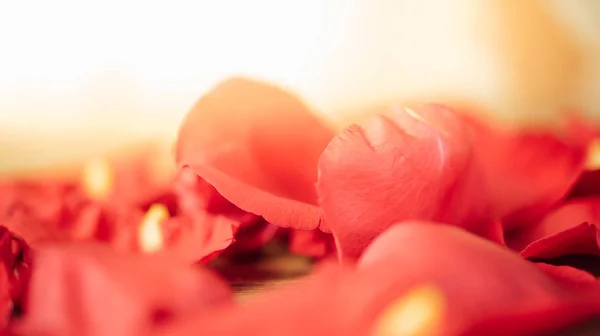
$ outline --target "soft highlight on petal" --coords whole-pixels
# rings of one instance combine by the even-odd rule
[[[357,258],[365,247],[380,233],[396,222],[413,219],[442,221],[465,228],[475,233],[488,237],[496,235],[487,210],[488,204],[477,167],[473,163],[467,130],[460,119],[453,111],[439,105],[429,105],[421,108],[418,112],[394,107],[386,114],[373,116],[361,125],[350,126],[332,140],[319,161],[319,180],[317,184],[321,204],[331,229],[337,240],[339,251],[344,257]]]
[[[176,148],[176,159],[180,167],[188,166],[219,191],[224,197],[243,210],[262,216],[269,222],[278,226],[311,229],[324,225],[322,213],[318,205],[314,186],[317,176],[317,163],[319,156],[333,135],[297,98],[283,90],[270,85],[239,78],[234,78],[222,83],[198,101],[181,125]]]

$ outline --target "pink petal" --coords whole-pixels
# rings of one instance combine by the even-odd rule
[[[589,138],[580,139],[568,130],[561,134],[526,132],[512,132],[491,127],[471,120],[473,140],[475,153],[482,167],[488,189],[492,199],[493,209],[508,230],[527,224],[533,220],[537,220],[557,202],[565,196],[584,169],[585,157]]]
[[[326,233],[319,230],[291,230],[289,238],[289,248],[291,253],[315,258],[324,258],[335,255],[336,251],[335,243],[332,234]]]
[[[581,282],[570,282],[565,279],[557,279],[557,275],[548,276],[548,270],[544,271],[507,250],[449,226],[404,223],[392,228],[378,238],[365,253],[359,266],[364,271],[370,271],[381,279],[394,276],[399,277],[398,284],[433,283],[444,291],[448,303],[447,330],[460,330],[473,324],[482,323],[487,320],[495,321],[498,316],[507,316],[519,322],[510,326],[510,335],[529,335],[533,330],[541,333],[577,322],[599,312],[598,296],[600,292],[598,286],[581,286]],[[538,320],[529,321],[520,315],[524,311],[539,317],[546,323],[540,324]],[[505,326],[495,323],[496,330],[504,330]],[[454,333],[441,332],[445,335]]]
[[[244,304],[215,310],[212,314],[190,317],[172,325],[156,335],[284,335],[371,335],[384,309],[413,289],[422,285],[434,286],[442,293],[445,304],[440,323],[435,330],[435,334],[451,336],[462,335],[463,331],[506,317],[519,322],[511,327],[514,335],[523,335],[567,326],[600,311],[599,292],[591,287],[577,288],[548,276],[534,265],[505,249],[452,226],[421,222],[417,223],[405,223],[392,227],[373,242],[358,265],[358,269],[343,265],[326,265],[312,276],[280,289],[270,291]],[[537,316],[535,320],[529,321],[522,316]],[[501,331],[506,326],[494,324]]]
[[[598,281],[593,275],[589,273],[570,266],[557,266],[539,262],[535,264],[546,273],[558,281],[563,281],[568,284],[572,286],[598,286]]]
[[[395,108],[386,115],[375,115],[360,126],[352,125],[333,139],[321,157],[319,164],[320,177],[317,186],[321,204],[342,255],[353,258],[360,256],[361,252],[377,235],[396,222],[409,219],[438,220],[466,228],[477,234],[491,237],[494,226],[489,217],[488,204],[477,168],[473,163],[467,130],[460,119],[453,111],[437,105],[430,105],[422,108],[416,116],[414,112]]]
[[[262,83],[236,78],[222,83],[198,101],[181,125],[176,151],[176,158],[179,166],[189,166],[228,200],[243,210],[262,216],[269,222],[279,226],[310,229],[323,225],[322,213],[318,205],[314,184],[316,180],[318,157],[332,136],[331,132],[320,123],[297,98],[278,88]]]
[[[73,336],[94,335],[142,335],[163,324],[172,322],[193,312],[204,311],[214,306],[231,303],[231,293],[225,284],[207,271],[186,266],[176,261],[157,256],[136,256],[117,253],[102,246],[78,244],[74,245],[49,247],[37,251],[28,298],[27,312],[24,319],[16,329],[25,334]]]
[[[169,220],[165,225],[168,231],[166,239],[166,252],[174,258],[187,261],[191,263],[200,261],[209,262],[207,258],[216,256],[216,253],[221,252],[227,248],[233,243],[235,234],[240,224],[234,220],[223,216],[206,213],[193,217],[176,217]]]

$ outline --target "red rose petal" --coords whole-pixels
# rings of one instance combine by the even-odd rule
[[[137,250],[137,233],[138,227],[142,220],[144,214],[141,210],[127,205],[120,206],[115,204],[109,205],[98,203],[90,203],[80,211],[76,220],[66,225],[65,229],[70,233],[70,237],[74,240],[84,240],[101,242],[109,244],[117,250],[124,251],[133,251]]]
[[[446,222],[466,228],[478,234],[488,236],[492,234],[492,226],[487,209],[488,204],[477,169],[473,163],[467,131],[461,120],[453,111],[436,105],[422,107],[417,117],[411,110],[396,109],[387,115],[376,115],[360,126],[351,126],[333,139],[321,157],[319,164],[320,177],[317,186],[321,203],[331,229],[337,240],[342,255],[353,258],[358,257],[363,249],[380,233],[395,222],[411,219],[434,220]]]
[[[222,216],[205,213],[204,215],[192,217],[174,217],[164,224],[167,228],[168,233],[166,239],[166,252],[181,260],[185,260],[189,262],[199,262],[197,261],[209,262],[208,257],[215,257],[217,252],[221,252],[227,248],[233,243],[235,234],[240,224],[232,219]]]
[[[398,282],[403,284],[428,282],[438,286],[445,293],[448,308],[444,335],[450,334],[474,323],[511,312],[517,315],[522,311],[542,314],[546,321],[545,325],[536,324],[534,329],[538,331],[550,330],[554,327],[561,327],[574,321],[568,314],[574,310],[579,318],[589,317],[591,313],[599,313],[600,305],[596,303],[600,294],[598,287],[582,286],[564,281],[559,281],[543,272],[535,265],[523,260],[517,255],[501,247],[483,240],[451,226],[427,225],[420,223],[413,225],[405,223],[392,228],[378,238],[365,253],[359,265],[362,270],[376,274],[379,279],[390,277],[402,278]],[[510,335],[527,335],[531,333],[527,320],[520,319]],[[556,307],[566,315],[548,319],[545,312]],[[503,330],[503,325],[495,325],[499,330]]]
[[[209,336],[224,335],[298,336],[313,335],[317,336],[336,335],[356,336],[365,334],[353,329],[355,320],[348,319],[339,309],[341,291],[339,285],[346,274],[347,269],[340,269],[338,264],[328,264],[318,274],[310,278],[301,280],[293,285],[266,292],[241,305],[232,306],[214,310],[211,314],[199,314],[193,317],[184,319],[155,334],[163,336],[174,335],[182,336],[203,335]]]
[[[34,246],[40,242],[64,240],[68,238],[68,233],[61,229],[60,224],[72,221],[86,200],[74,183],[66,181],[55,181],[45,180],[43,181],[19,181],[5,182],[0,188],[0,223],[26,240],[29,244]]]
[[[570,266],[558,266],[537,262],[536,265],[550,276],[560,281],[564,281],[568,284],[575,286],[581,286],[598,285],[598,281],[593,275],[589,273]]]
[[[325,258],[334,255],[336,251],[335,243],[332,234],[326,233],[319,230],[291,230],[289,238],[289,248],[291,253],[315,258]]]
[[[533,242],[520,252],[524,258],[529,258],[535,260],[548,260],[562,256],[582,254],[588,254],[600,256],[600,242],[598,228],[595,224],[584,223],[577,226],[570,228],[558,233],[542,238]]]
[[[231,303],[231,293],[227,286],[207,271],[186,266],[178,262],[159,256],[137,256],[117,253],[103,246],[78,244],[67,246],[48,247],[37,252],[28,299],[28,310],[24,320],[16,329],[25,334],[35,334],[68,336],[93,335],[142,335],[162,324],[174,321],[192,312],[202,311],[217,305]]]
[[[595,196],[600,196],[600,170],[595,170],[591,171],[586,171],[581,175],[569,194],[568,198],[571,199],[586,197]]]
[[[8,320],[12,313],[14,307],[22,307],[24,298],[29,283],[31,260],[31,252],[29,246],[19,237],[10,232],[7,228],[0,226],[0,334],[6,326]]]
[[[511,248],[520,251],[523,257],[539,260],[547,260],[568,255],[583,254],[600,255],[600,248],[598,236],[598,229],[595,223],[600,223],[600,197],[574,200],[558,208],[549,214],[540,222],[507,235],[507,242]]]
[[[550,317],[544,325],[519,318],[519,324],[513,327],[514,335],[522,335],[524,330],[528,332],[564,326],[600,311],[597,291],[589,287],[582,289],[554,280],[534,265],[505,249],[452,226],[420,222],[398,224],[383,234],[369,247],[357,269],[345,266],[331,265],[311,276],[287,287],[264,294],[242,305],[216,310],[212,314],[186,319],[167,328],[161,335],[309,335],[371,335],[382,313],[390,305],[420,286],[434,286],[443,296],[442,313],[435,330],[429,330],[429,334],[455,336],[470,327],[513,311],[517,316],[525,311],[542,317]],[[556,306],[563,314],[550,314]]]
[[[598,312],[597,308],[592,305],[582,305],[578,303],[568,303],[560,302],[542,309],[526,307],[525,308],[506,312],[482,321],[477,322],[461,333],[461,336],[478,336],[482,335],[491,336],[502,336],[506,335],[517,336],[544,335],[590,335],[592,334],[566,333],[570,328],[577,327],[581,324],[588,321],[593,318],[597,318]]]
[[[239,255],[250,252],[259,250],[261,248],[267,243],[277,237],[283,229],[280,227],[273,225],[263,220],[240,226],[235,235],[235,242],[227,251],[233,255]]]
[[[11,316],[12,312],[13,305],[12,300],[10,293],[11,291],[11,287],[9,282],[6,268],[2,265],[0,265],[0,334],[4,331],[7,326]]]
[[[50,180],[38,181],[19,180],[17,181],[4,182],[0,187],[0,218],[9,218],[13,215],[18,214],[22,214],[36,218],[42,221],[60,221],[69,219],[71,215],[85,199],[73,181],[54,181]]]
[[[510,230],[540,218],[553,205],[566,195],[584,168],[587,142],[580,140],[569,142],[570,138],[575,138],[570,133],[565,135],[564,140],[553,134],[528,132],[511,132],[504,130],[494,129],[483,124],[471,121],[474,139],[473,140],[475,153],[482,167],[494,208],[495,213],[502,219],[506,228]]]
[[[191,167],[195,172],[212,185],[228,200],[242,209],[264,217],[269,222],[279,226],[310,229],[323,225],[322,213],[318,205],[314,184],[316,180],[318,158],[332,136],[332,132],[323,126],[296,97],[278,88],[244,79],[231,79],[221,84],[198,101],[181,125],[176,150],[176,158],[179,165]]]

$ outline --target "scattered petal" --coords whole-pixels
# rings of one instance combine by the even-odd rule
[[[322,125],[296,97],[276,87],[244,79],[235,78],[224,82],[198,101],[181,125],[176,148],[176,159],[180,167],[188,166],[214,187],[228,200],[243,210],[262,216],[269,222],[278,226],[311,229],[324,225],[322,212],[318,205],[314,184],[316,180],[318,158],[332,136],[331,131]]]
[[[25,334],[73,336],[88,335],[146,335],[149,331],[194,312],[202,311],[223,304],[231,304],[231,293],[227,286],[207,271],[190,267],[160,255],[136,256],[129,254],[121,254],[100,245],[75,244],[66,246],[49,246],[37,252],[28,297],[28,310],[23,321],[17,326],[17,330]]]
[[[581,288],[553,279],[533,264],[504,248],[472,235],[461,229],[447,225],[420,222],[400,224],[391,228],[372,243],[356,268],[352,266],[325,264],[312,275],[282,288],[273,290],[240,305],[215,310],[211,315],[199,315],[184,319],[170,326],[157,335],[235,335],[239,334],[262,335],[370,335],[396,325],[392,315],[403,321],[408,316],[419,316],[421,323],[412,331],[426,331],[422,335],[436,334],[449,336],[460,335],[472,326],[507,315],[519,322],[510,328],[515,332],[510,335],[523,335],[537,331],[546,331],[565,326],[599,312],[598,291],[589,287]],[[530,323],[522,316],[523,312],[534,314],[540,318],[549,317],[542,326],[538,320]],[[400,324],[401,328],[409,328],[409,324]],[[501,331],[506,326],[496,325]]]
[[[579,178],[568,195],[568,199],[572,199],[581,198],[587,197],[600,196],[600,170],[595,170],[591,171],[585,171]]]
[[[332,232],[337,240],[339,251],[344,257],[358,258],[362,251],[377,235],[396,222],[413,219],[442,221],[465,228],[475,233],[488,237],[495,232],[487,210],[488,205],[477,168],[473,163],[467,130],[460,119],[452,110],[436,105],[422,107],[418,114],[408,109],[395,109],[387,115],[375,115],[361,126],[351,126],[333,139],[321,157],[319,164],[319,180],[317,184],[321,204]]]
[[[584,169],[587,143],[580,141],[569,142],[566,135],[564,140],[557,135],[546,133],[522,132],[518,133],[494,128],[474,121],[468,121],[471,126],[475,153],[483,170],[487,187],[492,199],[493,210],[502,220],[506,228],[510,230],[539,219],[555,204],[565,196]]]
[[[319,230],[291,230],[289,238],[289,248],[291,253],[315,258],[324,258],[335,255],[336,249],[334,239],[332,234],[326,233]]]
[[[586,198],[574,200],[563,205],[547,215],[543,220],[534,225],[530,225],[507,235],[507,242],[510,247],[520,252],[523,257],[535,260],[547,260],[569,255],[591,255],[600,256],[600,242],[598,228],[596,223],[600,223],[600,198]]]
[[[573,286],[594,286],[598,285],[597,279],[591,274],[585,271],[569,266],[557,266],[540,262],[535,264],[550,276],[560,281],[563,281]]]
[[[576,319],[588,318],[593,313],[599,313],[600,305],[596,303],[599,295],[598,287],[580,286],[582,282],[570,282],[563,278],[559,280],[556,274],[547,276],[548,270],[544,270],[501,247],[483,240],[451,226],[419,223],[415,224],[403,223],[392,228],[378,238],[365,253],[358,267],[382,280],[391,277],[399,278],[398,283],[432,283],[442,290],[450,307],[444,319],[443,335],[451,335],[473,324],[507,314],[518,320],[510,334],[497,332],[492,334],[528,335],[532,333],[539,334],[569,325]],[[525,311],[545,317],[545,326],[532,322],[535,328],[530,328],[528,320],[519,315]],[[556,308],[565,314],[561,317],[546,312]],[[569,316],[572,308],[578,312],[577,316]],[[497,330],[504,330],[505,326],[496,325]],[[554,317],[549,320],[545,314]]]

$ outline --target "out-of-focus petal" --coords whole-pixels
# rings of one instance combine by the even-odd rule
[[[332,234],[323,232],[319,230],[292,230],[289,234],[289,248],[291,253],[316,258],[323,258],[335,255],[336,249],[334,239]]]
[[[177,198],[179,213],[185,216],[193,217],[198,215],[202,216],[206,212],[226,216],[239,221],[241,226],[251,225],[255,223],[263,221],[260,216],[254,215],[239,208],[226,199],[211,185],[200,177],[189,167],[183,167],[179,172],[174,182],[173,188]]]
[[[4,331],[7,326],[10,319],[12,313],[13,305],[12,299],[10,293],[10,284],[8,279],[7,272],[6,268],[2,265],[0,265],[0,333],[4,332]]]
[[[165,238],[166,243],[165,250],[176,258],[190,262],[202,261],[205,263],[216,256],[216,253],[223,251],[233,243],[235,234],[239,227],[239,223],[227,217],[205,213],[194,217],[176,217],[171,219],[164,224],[166,229],[167,234]]]
[[[465,228],[477,234],[488,236],[493,234],[485,191],[472,155],[467,129],[460,118],[453,111],[438,105],[423,106],[416,114],[413,110],[394,108],[385,115],[375,115],[360,126],[351,126],[333,139],[321,157],[319,164],[319,180],[317,184],[321,204],[330,227],[337,240],[339,251],[343,256],[356,258],[373,239],[391,225],[399,221],[413,219],[442,221]]]
[[[136,256],[129,254],[121,254],[105,247],[97,245],[76,244],[67,246],[50,246],[37,251],[30,285],[26,315],[17,328],[22,334],[33,335],[81,336],[88,335],[146,335],[152,329],[174,321],[192,312],[204,311],[218,305],[231,303],[231,293],[228,287],[208,271],[190,267],[160,255],[150,256]]]
[[[20,180],[4,182],[0,188],[0,224],[5,226],[23,238],[31,245],[35,245],[39,242],[48,241],[63,240],[67,238],[67,233],[60,228],[61,224],[72,221],[85,203],[86,199],[77,186],[73,181],[57,181],[49,180],[39,181]]]
[[[557,266],[549,264],[539,262],[535,264],[547,274],[557,280],[566,282],[568,284],[575,286],[596,286],[599,284],[597,279],[591,274],[585,271],[569,266]]]
[[[394,286],[420,283],[424,282],[436,285],[444,294],[448,309],[443,319],[443,335],[451,335],[473,324],[507,314],[514,317],[518,322],[509,335],[530,335],[533,331],[541,334],[561,328],[599,313],[600,305],[596,302],[600,293],[597,287],[583,286],[565,281],[559,281],[525,260],[503,248],[450,226],[404,223],[392,228],[378,238],[365,253],[359,265],[361,271],[375,273],[380,279],[395,277],[400,279]],[[545,318],[546,324],[540,325],[519,316],[523,310],[542,317],[554,316],[552,320]],[[548,313],[555,308],[565,315]],[[495,326],[500,332],[507,327],[500,324]]]
[[[563,136],[547,133],[523,132],[518,133],[494,128],[471,120],[469,122],[472,130],[474,150],[480,164],[483,168],[486,184],[492,200],[493,210],[503,221],[504,226],[510,230],[540,218],[554,204],[566,195],[584,169],[587,146],[585,139],[570,140],[575,137],[568,131]]]
[[[373,331],[396,327],[395,321],[420,316],[424,334],[459,335],[471,326],[515,312],[513,317],[519,322],[511,335],[525,335],[525,332],[554,330],[582,320],[599,311],[598,292],[590,287],[581,288],[553,279],[533,264],[497,245],[452,226],[420,222],[402,224],[392,227],[370,246],[356,268],[344,265],[328,265],[311,276],[287,287],[265,293],[242,305],[216,310],[213,314],[186,319],[165,330],[163,335],[234,335],[238,334],[267,335],[373,335]],[[544,325],[528,321],[518,315],[525,311],[543,317],[551,316]],[[565,314],[549,314],[556,309]],[[500,331],[506,326],[496,325]],[[384,315],[389,318],[381,320]]]
[[[198,101],[181,125],[176,148],[176,158],[179,166],[189,166],[228,200],[240,208],[263,217],[269,222],[278,226],[311,229],[323,225],[322,212],[318,205],[314,185],[317,175],[317,163],[319,156],[333,135],[331,131],[321,124],[297,98],[278,88],[262,83],[236,78],[224,82]]]
[[[270,224],[263,220],[244,225],[240,225],[235,234],[235,241],[232,246],[228,250],[228,252],[235,255],[239,255],[250,252],[259,250],[266,244],[280,235],[283,229],[280,227]]]
[[[591,171],[585,171],[579,178],[573,187],[568,196],[569,199],[582,198],[587,197],[600,196],[600,170],[595,170]]]
[[[31,252],[29,247],[25,241],[11,232],[6,228],[0,225],[0,333],[2,332],[12,312],[15,307],[22,308],[24,297],[29,283],[31,260]]]
[[[598,229],[595,223],[600,223],[600,198],[588,198],[584,199],[576,199],[563,205],[550,213],[539,222],[528,226],[507,235],[507,242],[510,247],[521,252],[522,257],[538,260],[548,260],[563,256],[572,255],[587,254],[600,256],[600,242]]]
[[[124,251],[135,251],[137,248],[137,233],[138,227],[142,220],[144,214],[141,210],[128,205],[120,205],[114,204],[108,205],[100,203],[90,203],[82,209],[75,220],[69,223],[64,224],[64,230],[69,232],[69,236],[72,240],[83,241],[93,241],[105,243],[110,245],[117,250]]]

